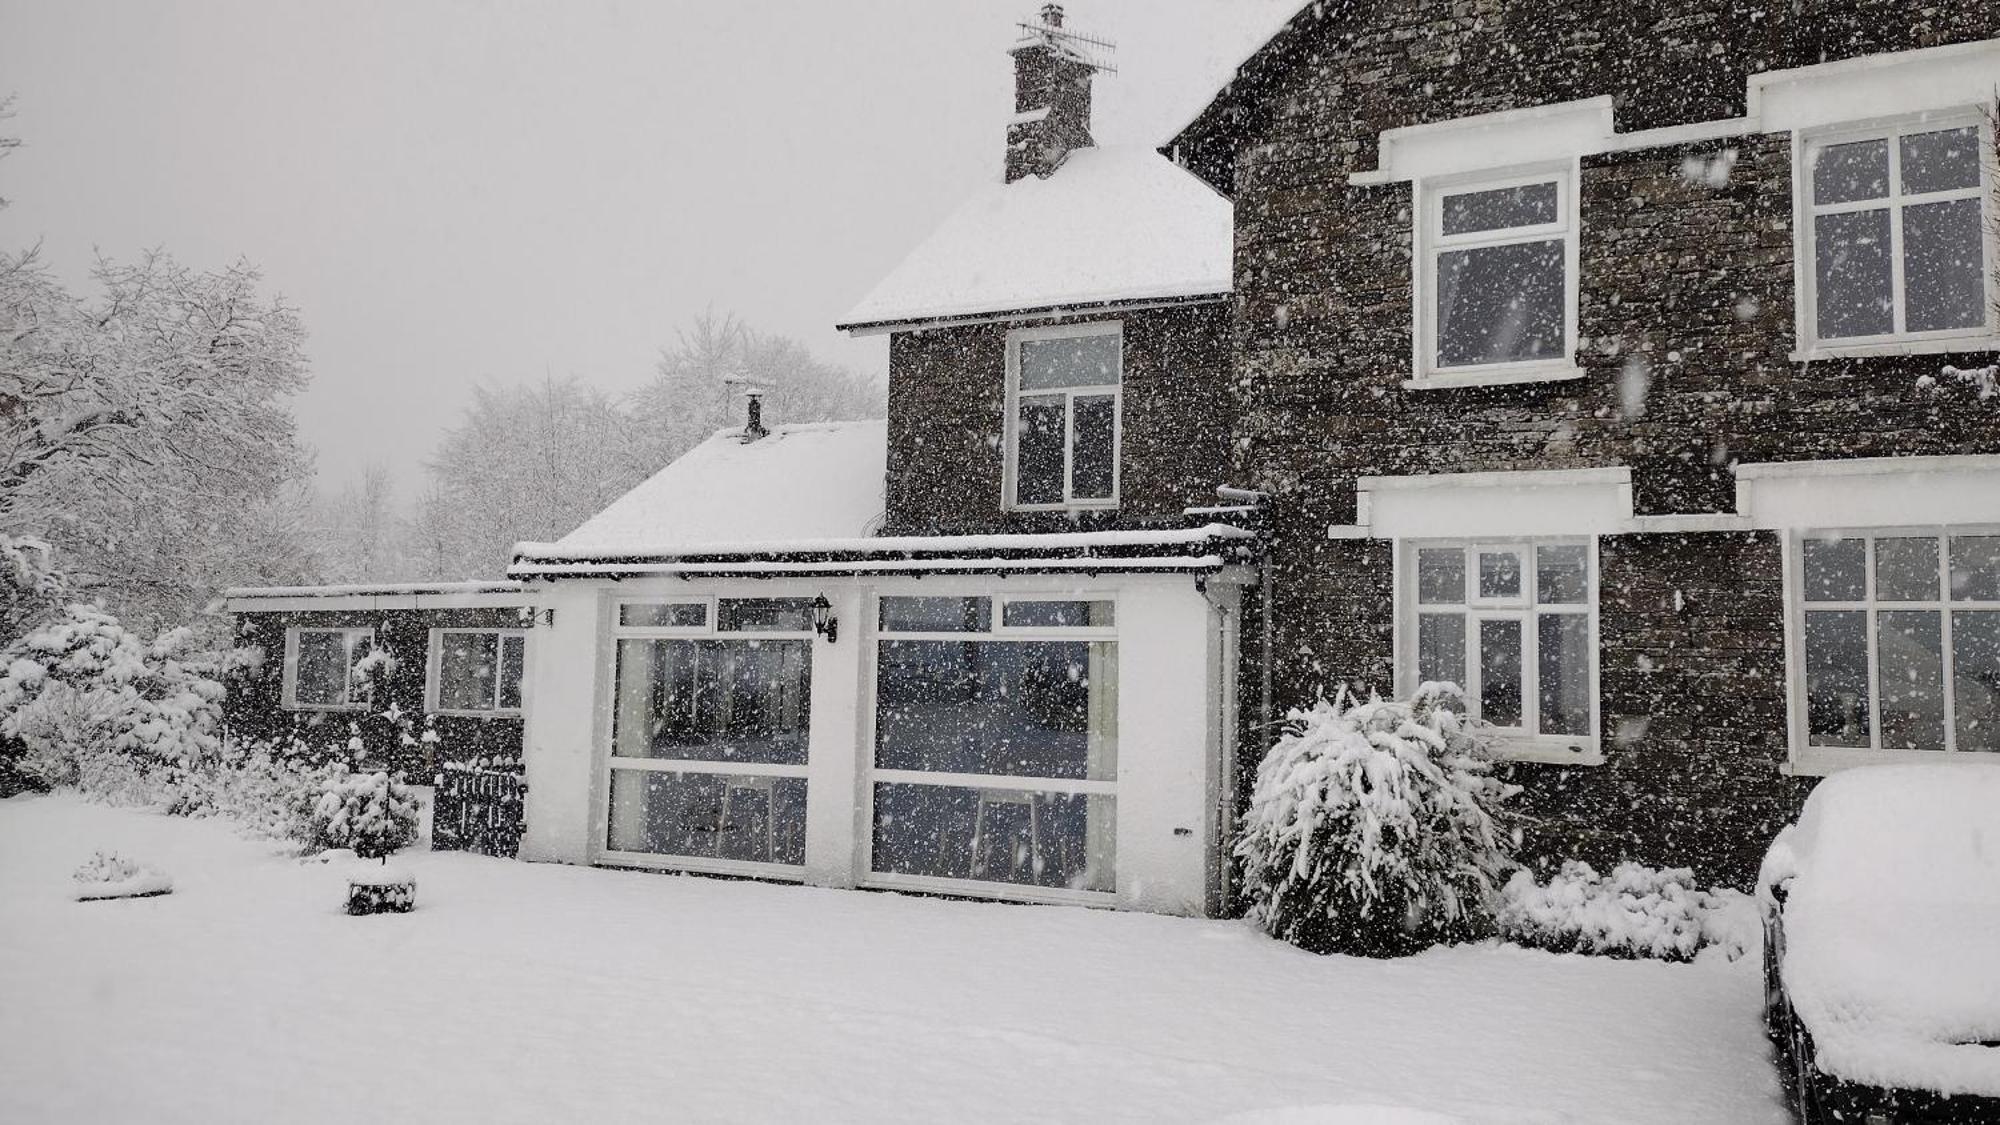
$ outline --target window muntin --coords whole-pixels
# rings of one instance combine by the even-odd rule
[[[886,624],[875,654],[872,869],[878,876],[981,882],[1105,893],[1114,890],[1118,688],[1114,604],[1110,599],[1025,596],[1002,598],[883,598],[878,617]]]
[[[615,667],[604,846],[613,853],[732,867],[799,867],[804,863],[805,815],[811,705],[811,598],[765,598],[620,605],[614,644]]]
[[[431,708],[440,712],[478,714],[520,711],[522,704],[521,687],[525,662],[526,632],[519,630],[442,629],[433,631],[434,660]]]
[[[2000,751],[2000,533],[1950,529],[1813,533],[1800,540],[1797,565],[1803,681],[1800,686],[1806,746],[1812,748],[1889,751]]]
[[[288,708],[311,710],[358,710],[368,705],[368,684],[358,670],[359,662],[374,649],[374,629],[367,627],[322,628],[298,627],[289,632],[291,651],[285,687],[285,704]]]
[[[1436,375],[1476,374],[1486,369],[1566,363],[1573,355],[1576,254],[1572,196],[1573,173],[1565,172],[1518,178],[1512,181],[1432,188],[1427,194],[1424,262],[1429,298],[1425,305],[1420,368]]]
[[[1019,331],[1010,335],[1007,348],[1010,398],[1008,421],[1009,505],[1018,508],[1114,506],[1117,500],[1121,416],[1122,328],[1117,323]]]
[[[1591,553],[1587,542],[1535,541],[1519,543],[1425,543],[1414,545],[1414,603],[1404,603],[1413,620],[1414,652],[1403,657],[1416,682],[1451,682],[1464,688],[1472,712],[1501,729],[1527,736],[1593,743],[1593,582]]]
[[[1919,123],[1865,135],[1824,138],[1806,142],[1801,172],[1806,215],[1811,316],[1803,318],[1819,342],[1846,344],[1985,333],[1990,325],[1988,242],[1982,168],[1990,147],[1983,126],[1973,119],[1961,124]]]

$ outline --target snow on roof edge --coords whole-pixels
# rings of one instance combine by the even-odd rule
[[[514,546],[513,563],[562,562],[610,562],[651,559],[718,558],[737,555],[935,553],[955,551],[1055,550],[1129,546],[1194,545],[1218,539],[1256,539],[1255,532],[1231,525],[1214,523],[1185,529],[938,536],[913,536],[703,544],[679,546],[600,548],[563,548],[560,543],[522,541]]]

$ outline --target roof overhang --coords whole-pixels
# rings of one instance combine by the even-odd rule
[[[857,337],[1011,322],[1083,317],[1221,303],[1228,301],[1233,294],[1230,290],[1182,295],[1055,304],[1014,309],[938,315],[932,317],[837,324],[835,329]]]
[[[343,612],[403,610],[507,609],[534,605],[535,589],[519,582],[472,582],[367,584],[314,586],[230,588],[221,593],[222,608],[229,613],[279,612]]]

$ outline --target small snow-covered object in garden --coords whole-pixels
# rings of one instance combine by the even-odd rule
[[[75,885],[74,896],[78,901],[146,897],[168,894],[173,890],[171,878],[164,872],[135,862],[112,852],[99,851],[73,873]]]
[[[408,913],[415,908],[416,880],[411,873],[396,867],[362,865],[352,869],[348,875],[348,892],[345,911],[352,916],[382,913]]]
[[[1736,890],[1702,890],[1689,868],[1657,869],[1633,862],[1619,863],[1607,877],[1585,862],[1569,861],[1544,885],[1527,870],[1517,871],[1502,889],[1494,917],[1504,940],[1553,951],[1685,961],[1704,948],[1718,947],[1730,961],[1742,956],[1756,941],[1756,918],[1750,897]]]
[[[1829,1077],[1840,1084],[1833,1092],[1808,1090],[1808,1098],[1849,1097],[1862,1088],[1892,1100],[1911,1092],[1978,1099],[1981,1110],[2000,1110],[2000,841],[2000,764],[1955,763],[1853,769],[1823,780],[1813,792],[1798,823],[1783,830],[1769,850],[1757,888],[1772,939],[1771,1019],[1800,1074],[1812,1084]]]

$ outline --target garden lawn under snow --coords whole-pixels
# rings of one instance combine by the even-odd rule
[[[1441,949],[1396,963],[1314,957],[1241,925],[1063,908],[1023,907],[536,865],[439,852],[398,856],[420,884],[415,914],[346,917],[338,874],[234,835],[227,824],[105,808],[58,796],[0,800],[0,1121],[453,1121],[1076,1120],[1356,1122],[1776,1122],[1784,1120],[1760,1028],[1755,960],[1684,965],[1585,958],[1493,946]],[[103,849],[170,873],[172,895],[120,901],[74,902],[71,871]]]

